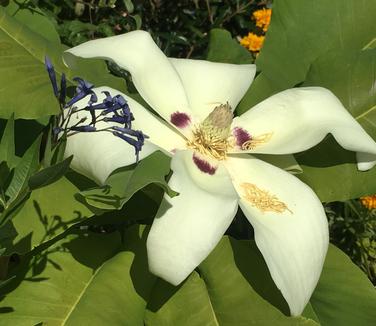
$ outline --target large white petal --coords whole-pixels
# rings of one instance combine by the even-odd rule
[[[166,195],[151,228],[147,241],[147,247],[149,266],[152,273],[175,285],[181,283],[207,256],[216,245],[230,224],[237,211],[238,198],[226,169],[222,166],[218,166],[214,176],[199,171],[193,162],[192,151],[178,151],[171,163],[173,174],[169,182],[170,187],[179,192],[178,196],[171,198]]]
[[[169,58],[180,76],[187,94],[191,108],[197,118],[196,120],[201,121],[206,118],[211,111],[217,106],[221,104],[229,103],[234,110],[253,81],[256,71],[256,66],[252,64],[242,65],[208,62],[210,61],[183,59],[175,59]]]
[[[68,136],[65,156],[75,155],[72,162],[72,168],[100,183],[104,182],[111,172],[120,167],[129,165],[135,163],[135,151],[133,147],[121,139],[108,132],[84,133],[82,132],[69,137]],[[170,155],[174,150],[185,147],[185,140],[167,124],[157,118],[135,101],[129,97],[114,89],[107,87],[94,88],[98,98],[98,103],[101,103],[105,97],[102,91],[108,91],[112,96],[121,95],[126,99],[133,115],[135,119],[132,123],[132,128],[136,130],[141,130],[145,134],[150,137],[145,143],[140,153],[140,160],[159,149]],[[83,117],[91,117],[88,111],[82,111],[72,115],[69,125],[73,125],[79,121]],[[115,123],[102,121],[96,124],[96,128],[105,128],[114,125],[119,125]],[[90,96],[88,96],[73,105],[79,109],[85,107]]]
[[[300,315],[307,303],[319,279],[326,254],[329,239],[327,221],[323,207],[314,192],[305,184],[292,175],[267,163],[248,155],[238,155],[240,156],[229,157],[225,164],[231,175],[240,198],[239,204],[248,219],[254,227],[256,242],[267,264],[274,282],[281,291],[289,306],[292,315]]]
[[[189,121],[183,119],[185,114],[187,119],[192,119],[191,113],[186,95],[181,80],[175,69],[164,54],[154,42],[149,33],[142,31],[134,31],[125,34],[89,41],[66,51],[64,54],[64,60],[70,66],[74,65],[74,58],[72,55],[85,58],[101,58],[114,61],[122,68],[130,72],[134,83],[138,91],[148,104],[166,120],[171,123],[174,122],[173,118],[173,114],[177,112],[181,114],[180,119],[176,120],[184,123],[176,126],[184,132],[184,128],[190,126]]]
[[[376,158],[376,143],[342,105],[340,101],[328,90],[320,87],[308,87],[291,89],[281,92],[266,99],[241,116],[234,119],[232,128],[239,146],[247,139],[247,132],[251,139],[250,145],[254,148],[247,152],[271,154],[289,154],[306,150],[318,144],[330,132],[343,148],[360,153],[368,153],[373,155],[358,154],[359,168],[363,170],[372,167]]]

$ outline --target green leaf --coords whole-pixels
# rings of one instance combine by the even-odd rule
[[[134,10],[134,6],[131,0],[123,0],[124,6],[125,4],[126,10],[129,11],[127,12],[131,14]]]
[[[351,261],[341,250],[331,245],[329,249],[321,277],[317,287],[310,301],[313,309],[319,319],[322,326],[342,325],[345,326],[370,326],[374,325],[376,318],[376,293],[372,284],[361,270],[355,265]]]
[[[140,29],[142,25],[142,19],[140,15],[133,15],[131,16],[135,22],[136,28],[136,29]]]
[[[253,63],[253,58],[251,54],[235,40],[234,40],[229,32],[225,30],[221,29],[212,29],[210,32],[209,51],[208,49],[207,60],[216,62],[244,64],[247,63]]]
[[[14,175],[6,192],[6,195],[9,196],[9,202],[11,202],[17,198],[21,193],[23,191],[27,188],[28,184],[28,180],[31,175],[38,169],[39,163],[39,151],[41,140],[41,136],[39,136],[32,146],[28,149],[14,170]]]
[[[122,79],[111,76],[108,72],[105,62],[98,60],[78,60],[78,70],[68,70],[63,64],[61,58],[63,48],[29,28],[26,24],[10,16],[2,6],[0,8],[0,84],[4,86],[0,90],[0,117],[8,118],[13,111],[16,118],[36,118],[57,113],[58,105],[52,91],[51,85],[44,64],[44,58],[47,54],[54,64],[58,81],[64,71],[67,76],[68,86],[75,84],[72,77],[79,76],[97,85],[105,85],[124,90],[124,83]],[[42,25],[48,29],[50,25]]]
[[[106,182],[106,186],[99,187],[83,191],[79,193],[80,200],[96,213],[101,212],[95,209],[108,210],[119,209],[139,190],[152,183],[156,184],[166,191],[168,195],[172,197],[178,193],[170,189],[164,177],[170,172],[170,158],[158,151],[157,151],[141,161],[134,167],[125,167],[119,169],[110,175]]]
[[[314,318],[324,326],[340,325],[369,326],[375,319],[375,293],[372,285],[358,268],[338,249],[330,247],[321,278],[303,317],[289,317],[284,314],[288,312],[287,304],[272,281],[264,260],[253,241],[240,241],[225,236],[205,261],[177,288],[149,274],[145,246],[148,228],[136,225],[127,229],[123,235],[124,245],[120,243],[119,234],[91,234],[76,236],[71,235],[32,260],[30,264],[21,266],[15,272],[16,278],[11,280],[0,289],[1,293],[6,295],[1,302],[2,306],[11,308],[0,320],[0,325],[22,325],[26,319],[29,324],[42,322],[51,325],[76,325],[88,323],[95,325],[190,325],[288,325],[314,326],[319,324],[307,316]]]
[[[39,164],[39,152],[41,140],[41,136],[40,135],[30,148],[26,152],[15,168],[10,182],[5,194],[5,198],[6,202],[3,210],[0,215],[0,227],[4,225],[19,212],[29,197],[30,195],[30,190],[28,187],[28,180],[33,173],[37,171]]]
[[[376,90],[374,86],[376,71],[376,49],[363,51],[349,52],[339,54],[335,51],[328,52],[313,63],[305,81],[304,86],[316,85],[328,88],[337,96],[353,116],[376,141]],[[338,200],[342,201],[376,193],[376,167],[366,172],[361,172],[357,170],[355,154],[342,149],[332,138],[328,138],[325,142],[306,152],[296,155],[297,160],[302,166],[304,173],[299,176],[302,180],[311,186],[319,196],[321,200],[326,202]]]
[[[56,182],[47,186],[33,191],[30,197],[25,204],[12,221],[18,234],[13,241],[14,245],[7,248],[8,253],[16,252],[23,253],[30,251],[33,247],[41,244],[59,235],[70,226],[83,220],[92,215],[90,211],[76,200],[74,195],[80,190],[75,186],[64,176]],[[26,243],[23,239],[29,239]]]
[[[40,256],[31,261],[30,265],[34,265],[34,268],[26,268],[20,272],[17,278],[1,289],[2,293],[6,293],[11,290],[11,286],[21,281],[23,276],[29,280],[21,283],[16,290],[7,295],[2,304],[16,309],[11,313],[3,314],[0,320],[0,325],[22,325],[26,320],[28,324],[34,325],[41,322],[51,325],[73,324],[71,317],[81,302],[85,303],[85,293],[90,291],[92,285],[96,283],[96,279],[98,274],[115,272],[111,265],[109,269],[102,265],[120,248],[120,235],[113,234],[105,236],[95,234],[79,239],[72,236],[61,242],[51,249],[49,256]],[[113,278],[108,274],[107,281],[102,285],[104,290],[113,288]],[[97,305],[92,314],[96,311],[101,312],[102,308],[98,309],[103,303],[101,296],[97,296]],[[126,267],[117,263],[117,269],[124,272]],[[114,289],[122,290],[118,283]],[[19,304],[22,297],[22,309]],[[115,294],[113,298],[120,299]],[[122,309],[117,310],[123,314]]]
[[[308,1],[292,0],[278,0],[273,5],[273,12],[270,26],[267,33],[264,45],[256,61],[256,65],[261,72],[238,107],[239,114],[246,111],[263,99],[281,90],[293,87],[305,80],[306,75],[312,62],[318,57],[325,54],[329,49],[335,49],[337,54],[353,50],[359,50],[366,47],[374,40],[376,33],[376,26],[373,13],[376,12],[376,2],[370,2],[366,0],[333,0],[329,2],[325,0]]]
[[[27,22],[27,27],[33,31],[39,34],[49,41],[60,47],[60,38],[51,19],[43,13],[40,9],[33,6],[23,6],[15,1],[10,1],[10,3],[6,6],[5,11],[11,16],[21,23]]]
[[[7,164],[8,163],[4,161],[0,163],[0,188],[2,191],[7,188],[10,175],[10,170]]]
[[[261,294],[280,302],[282,297],[278,290],[272,282],[268,272],[265,268],[262,258],[255,245],[250,246],[248,242],[243,242],[224,237],[210,255],[199,267],[199,274],[194,272],[178,289],[162,281],[157,282],[148,305],[148,309],[145,316],[146,325],[198,325],[284,325],[288,326],[297,325],[313,326],[317,324],[313,321],[300,317],[292,318],[285,315],[262,298]]]
[[[55,182],[65,175],[69,168],[71,162],[74,156],[71,156],[66,159],[56,164],[43,169],[30,177],[28,183],[31,190],[34,190],[38,188],[44,187]]]
[[[0,146],[0,160],[3,161],[7,162],[8,166],[13,169],[15,162],[15,150],[14,129],[14,114],[13,112],[10,118],[7,122],[6,126],[1,139]]]

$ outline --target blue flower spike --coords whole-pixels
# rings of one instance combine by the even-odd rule
[[[57,83],[55,71],[51,61],[50,60],[48,56],[45,56],[45,66],[47,70],[52,86],[55,97],[58,98],[59,93]]]
[[[97,94],[93,91],[94,85],[81,78],[77,77],[73,79],[77,84],[76,91],[73,97],[65,103],[67,83],[65,74],[63,72],[60,83],[60,92],[57,85],[55,70],[49,58],[45,56],[45,64],[53,89],[55,97],[59,100],[60,108],[65,110],[60,113],[56,120],[57,122],[53,129],[53,134],[56,138],[59,134],[64,133],[68,137],[81,133],[104,132],[110,132],[115,136],[125,141],[135,149],[136,162],[139,162],[139,153],[142,149],[145,139],[149,137],[139,130],[135,130],[131,129],[134,118],[127,101],[122,95],[111,96],[110,92],[106,91],[101,92],[106,96],[101,103],[97,103],[98,99]],[[91,119],[90,123],[86,122],[87,115],[74,124],[69,123],[73,114],[79,114],[80,111],[86,111],[90,113]],[[87,97],[89,97],[86,106],[73,107],[74,104]],[[106,126],[99,128],[95,125],[100,121],[118,124]]]
[[[60,89],[59,100],[60,104],[65,105],[66,91],[66,77],[64,73],[62,73],[62,75],[60,85]]]

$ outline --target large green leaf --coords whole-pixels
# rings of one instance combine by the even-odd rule
[[[106,235],[70,236],[33,259],[29,265],[17,271],[17,278],[10,281],[1,290],[6,296],[1,303],[0,325],[27,325],[42,322],[51,325],[90,323],[94,325],[144,325],[235,325],[317,325],[318,321],[324,326],[340,325],[371,326],[375,316],[376,293],[364,274],[338,249],[330,247],[321,278],[303,317],[287,318],[288,308],[280,293],[272,281],[264,261],[253,241],[239,241],[225,236],[212,253],[182,285],[174,287],[148,273],[145,242],[149,231],[141,226],[134,226],[126,230],[123,236],[125,242],[122,246],[116,233]]]
[[[15,251],[19,253],[25,253],[29,251],[34,247],[52,239],[73,224],[79,222],[92,215],[86,207],[75,200],[74,195],[80,190],[64,177],[56,182],[48,186],[36,190],[32,192],[30,197],[18,214],[14,217],[12,221],[18,234],[13,241],[14,246],[8,246],[7,252],[11,253]]]
[[[27,27],[37,33],[42,35],[46,39],[60,47],[60,38],[50,17],[45,16],[43,12],[33,4],[31,2],[21,5],[15,1],[10,1],[5,9],[8,14],[13,17],[17,20],[22,23],[27,23]]]
[[[314,321],[301,317],[292,318],[286,316],[280,311],[265,300],[263,296],[282,307],[286,311],[286,306],[280,293],[272,281],[261,256],[253,243],[252,247],[248,243],[224,237],[211,254],[198,268],[199,274],[195,272],[177,289],[160,280],[154,289],[151,299],[148,303],[148,308],[145,319],[147,325],[222,325],[226,326],[239,325],[290,325],[317,325]]]
[[[329,2],[325,0],[306,1],[298,0],[278,0],[273,5],[273,12],[270,26],[266,36],[265,43],[256,61],[256,65],[261,72],[238,107],[238,112],[243,113],[261,100],[283,89],[291,88],[305,80],[306,75],[312,62],[318,57],[324,54],[331,49],[335,49],[338,54],[351,50],[359,50],[368,46],[376,37],[376,26],[374,22],[374,12],[376,12],[376,2],[370,2],[366,0],[333,0]]]
[[[335,51],[328,52],[313,63],[305,81],[304,86],[316,85],[325,87],[333,91],[353,116],[376,141],[376,90],[374,86],[376,73],[376,49],[339,54]],[[295,155],[304,172],[299,177],[311,186],[323,201],[345,200],[359,197],[363,195],[376,193],[376,167],[367,172],[361,172],[357,170],[355,157],[354,153],[343,150],[334,140],[330,138],[307,152]]]
[[[2,302],[2,307],[12,307],[13,313],[3,313],[0,318],[0,325],[34,325],[42,322],[49,325],[79,325],[74,322],[75,311],[80,304],[85,305],[85,294],[90,291],[99,276],[103,280],[103,274],[108,273],[101,290],[118,289],[117,295],[113,294],[114,299],[119,300],[119,296],[123,290],[120,286],[120,282],[113,284],[116,279],[112,273],[120,274],[126,268],[124,260],[117,264],[117,268],[112,268],[111,260],[104,264],[120,248],[120,238],[118,234],[104,235],[91,235],[78,239],[72,236],[49,249],[48,255],[45,253],[31,261],[29,270],[19,270],[18,278],[2,288],[2,293],[6,293],[21,282],[15,291],[9,293]],[[97,301],[96,305],[92,310],[91,315],[94,316],[96,311],[100,312],[105,311],[101,296],[96,295]],[[90,315],[86,315],[86,322],[90,321]],[[124,313],[124,309],[118,309],[119,312]],[[22,278],[27,279],[22,282]],[[127,295],[123,292],[123,297]]]
[[[209,47],[207,56],[207,60],[211,61],[227,63],[233,63],[242,64],[253,63],[253,58],[249,51],[240,45],[237,41],[233,39],[231,35],[228,31],[221,29],[214,29],[210,31],[210,36]]]
[[[111,76],[108,72],[105,62],[96,60],[86,61],[80,61],[77,70],[69,71],[63,64],[61,59],[62,47],[29,28],[26,21],[22,22],[10,16],[0,5],[0,82],[3,86],[0,91],[0,117],[8,118],[13,111],[17,118],[35,118],[57,113],[58,106],[54,97],[48,76],[44,66],[44,58],[47,54],[54,64],[58,80],[64,71],[68,79],[68,83],[73,84],[72,77],[77,75],[97,85],[108,85],[124,91],[124,83],[122,79]],[[35,16],[33,21],[40,17],[41,22],[45,21],[44,16]],[[44,28],[50,28],[48,23]]]
[[[376,318],[376,291],[372,284],[361,270],[355,265],[351,261],[343,252],[334,246],[330,246],[321,277],[317,287],[310,301],[313,309],[322,326],[331,326],[335,325],[348,326],[371,326],[375,324]]]

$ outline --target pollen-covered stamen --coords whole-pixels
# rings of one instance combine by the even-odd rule
[[[247,201],[253,206],[260,210],[262,213],[269,212],[279,213],[283,213],[287,210],[289,213],[293,214],[293,213],[284,202],[280,201],[275,195],[271,194],[267,191],[259,188],[255,185],[250,183],[242,183],[240,185],[244,192],[243,198]]]
[[[230,128],[233,116],[233,114],[230,105],[227,103],[223,105],[217,106],[208,116],[193,132],[193,138],[187,142],[187,147],[195,150],[202,154],[212,157],[219,160],[222,160],[226,158],[226,154],[230,146],[228,139],[230,132]]]

